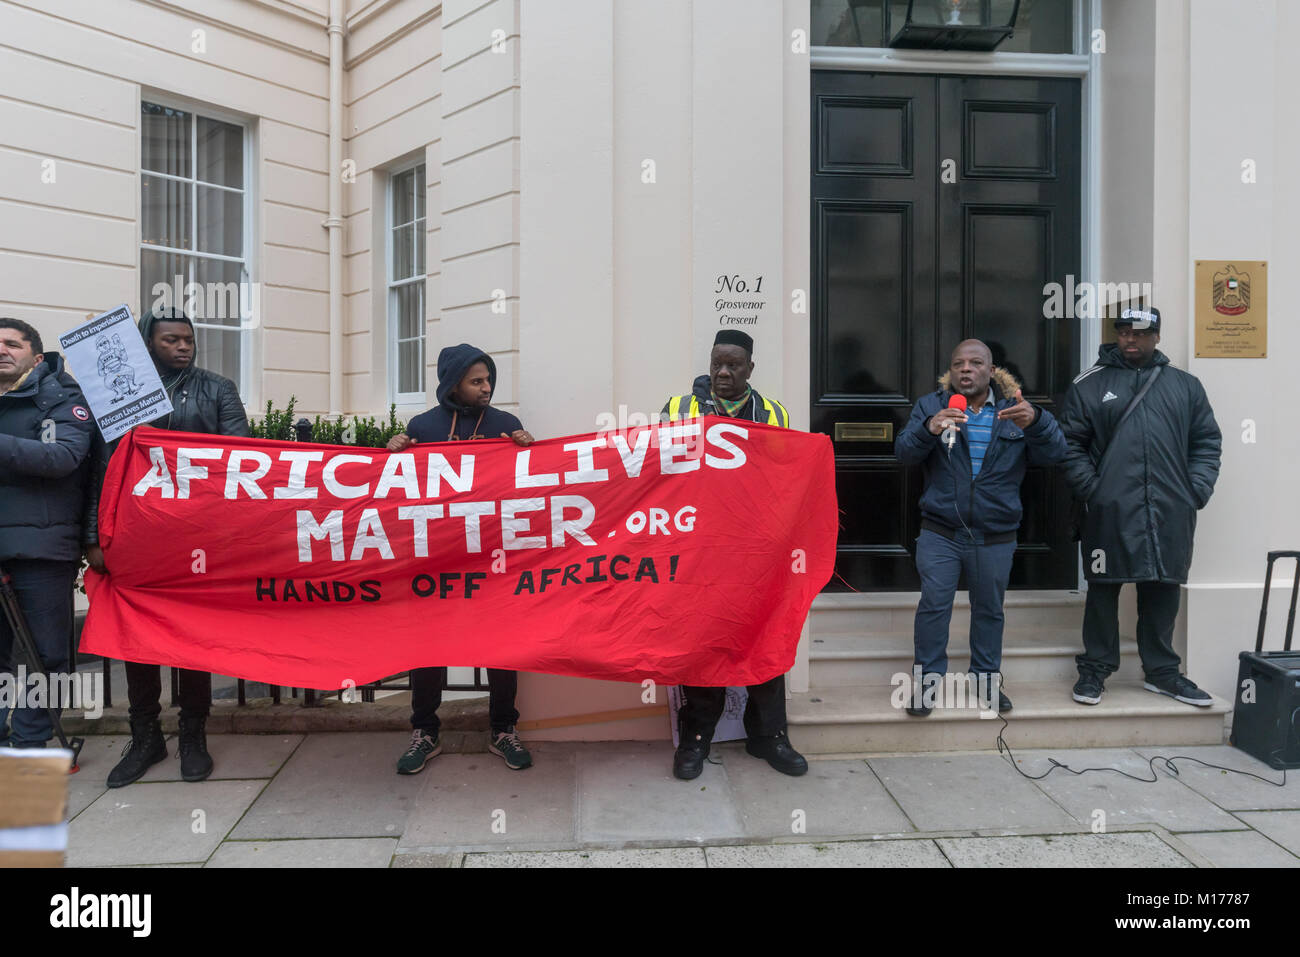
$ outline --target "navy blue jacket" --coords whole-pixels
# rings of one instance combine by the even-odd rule
[[[36,559],[74,561],[81,557],[83,516],[90,465],[89,453],[96,428],[80,388],[66,370],[60,354],[46,350],[43,361],[37,364],[19,388],[0,396],[0,559]]]
[[[966,526],[977,532],[993,534],[1017,531],[1022,515],[1020,488],[1027,465],[1052,465],[1063,460],[1067,452],[1066,441],[1054,416],[1038,406],[1036,420],[1023,430],[1008,420],[994,420],[993,433],[978,476],[973,476],[967,432],[962,428],[950,454],[940,438],[930,433],[925,423],[946,406],[953,393],[942,388],[920,398],[913,407],[909,421],[895,441],[895,455],[904,465],[922,464],[925,486],[920,502],[922,517],[956,531]],[[1015,400],[1005,396],[994,403],[994,413],[1015,404]],[[993,381],[989,387],[996,391],[1000,385]]]
[[[495,393],[497,368],[490,356],[470,345],[463,343],[456,346],[444,348],[439,354],[437,369],[439,384],[436,390],[438,405],[412,418],[405,428],[405,433],[417,442],[445,442],[451,439],[499,438],[503,432],[508,435],[524,427],[515,415],[491,407],[471,409],[461,406],[450,397],[452,392],[473,364],[482,360],[488,367],[490,384]]]

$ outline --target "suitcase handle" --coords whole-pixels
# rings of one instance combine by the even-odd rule
[[[1292,550],[1278,550],[1267,553],[1267,567],[1257,636],[1256,653],[1262,652],[1266,618],[1274,562],[1279,558],[1292,558],[1296,560],[1296,571],[1292,591],[1285,637],[1284,651],[1291,651],[1297,604],[1297,598],[1300,594],[1300,551]]]

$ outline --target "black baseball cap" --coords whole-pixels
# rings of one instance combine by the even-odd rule
[[[1160,329],[1160,313],[1158,309],[1152,307],[1145,310],[1130,308],[1125,308],[1119,317],[1113,322],[1116,329],[1122,326],[1130,326],[1135,330],[1150,330],[1158,333]]]

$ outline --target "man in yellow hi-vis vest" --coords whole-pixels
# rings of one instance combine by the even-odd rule
[[[752,337],[737,330],[721,330],[716,336],[710,359],[710,375],[697,377],[691,394],[672,397],[661,412],[669,421],[705,415],[719,415],[784,427],[789,427],[789,413],[778,401],[758,395],[747,383],[754,369]],[[749,686],[744,722],[747,737],[746,750],[751,755],[766,759],[774,769],[790,775],[806,774],[807,762],[790,744],[787,734],[784,675],[779,675],[762,684]],[[680,714],[680,743],[674,757],[673,775],[686,781],[700,776],[717,723],[725,707],[726,688],[683,686],[685,702]]]

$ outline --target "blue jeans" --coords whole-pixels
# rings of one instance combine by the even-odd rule
[[[9,559],[3,562],[34,643],[47,673],[67,673],[69,668],[74,621],[73,591],[79,563],[66,561]],[[39,747],[53,737],[53,725],[45,709],[15,708],[0,705],[0,746]],[[20,655],[15,638],[4,615],[0,613],[0,670],[14,676],[18,664],[25,664],[30,688],[32,665]],[[5,683],[13,690],[16,679],[10,677]],[[10,718],[10,729],[6,729],[6,718]]]
[[[924,528],[917,539],[916,563],[922,582],[922,592],[914,620],[915,662],[924,674],[948,672],[947,649],[953,604],[961,573],[965,570],[971,603],[971,622],[969,640],[971,651],[970,671],[978,675],[1000,672],[1004,621],[1003,602],[1016,546],[1015,541],[990,545],[975,542],[963,528],[953,540]]]

